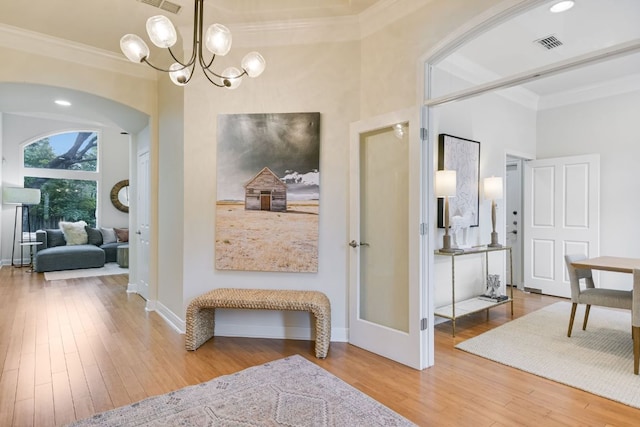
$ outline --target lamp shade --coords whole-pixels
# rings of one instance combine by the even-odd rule
[[[232,43],[232,36],[230,30],[222,24],[212,24],[207,30],[205,35],[204,42],[207,49],[212,53],[216,55],[224,56],[230,51]]]
[[[435,189],[436,197],[452,197],[456,195],[456,170],[440,170],[435,172]]]
[[[157,46],[161,48],[171,48],[177,41],[177,34],[175,28],[170,20],[166,17],[162,15],[157,15],[148,19],[146,25],[147,32],[152,42]]]
[[[40,203],[41,194],[40,189],[25,188],[19,187],[3,187],[3,204],[20,204],[31,205]]]
[[[241,63],[242,68],[246,71],[248,76],[253,78],[259,76],[265,70],[266,66],[266,62],[264,58],[257,52],[251,52],[245,55]]]
[[[484,179],[484,193],[485,199],[490,200],[498,200],[503,198],[503,186],[502,177],[488,177]]]
[[[122,51],[129,60],[135,63],[139,63],[148,58],[150,53],[149,48],[143,40],[139,36],[132,34],[127,34],[121,38],[120,42],[120,46]]]

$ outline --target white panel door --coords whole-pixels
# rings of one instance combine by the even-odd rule
[[[423,217],[421,192],[422,186],[421,165],[422,153],[417,111],[409,110],[351,124],[350,173],[350,257],[349,343],[417,369],[425,368],[429,360],[428,330],[426,323],[426,282],[423,262],[426,258],[423,253],[425,236],[420,234],[420,225]],[[403,132],[397,132],[393,125],[401,123],[404,127]]]
[[[590,257],[597,256],[599,252],[599,155],[578,156],[544,159],[525,162],[524,173],[524,208],[525,212],[524,243],[524,285],[526,289],[537,290],[544,294],[570,298],[570,289],[563,255],[571,253],[582,253]]]
[[[149,295],[149,272],[150,250],[149,238],[150,234],[150,201],[149,194],[150,184],[149,180],[150,172],[150,153],[147,151],[138,154],[137,175],[137,226],[136,235],[138,239],[137,246],[137,292],[148,301]]]

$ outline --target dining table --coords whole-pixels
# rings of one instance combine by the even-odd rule
[[[633,273],[634,268],[640,269],[640,258],[633,258],[609,256],[600,256],[598,257],[585,259],[572,263],[573,266],[580,269],[587,269],[626,273]]]
[[[588,269],[615,272],[633,274],[633,294],[634,294],[632,306],[632,330],[634,357],[634,374],[638,376],[640,365],[640,320],[633,321],[634,313],[640,313],[640,258],[635,258],[608,256],[599,256],[578,261],[571,263],[575,268],[582,269]]]

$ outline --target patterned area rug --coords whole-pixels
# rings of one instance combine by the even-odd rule
[[[128,268],[122,268],[116,263],[107,263],[103,266],[105,267],[84,269],[68,270],[45,272],[45,280],[49,281],[56,280],[65,280],[69,279],[91,277],[122,274],[128,274]]]
[[[634,407],[640,408],[640,376],[633,375],[633,353],[631,331],[631,312],[592,306],[586,331],[581,330],[584,313],[584,305],[578,306],[571,338],[567,337],[567,333],[571,304],[567,302],[560,302],[531,313],[457,345],[458,348],[494,361]]]
[[[296,355],[262,365],[253,367],[197,385],[184,388],[167,394],[146,399],[140,402],[99,414],[70,425],[75,427],[98,426],[316,426],[360,426],[364,427],[383,426],[415,426],[411,422],[309,361],[300,356]]]

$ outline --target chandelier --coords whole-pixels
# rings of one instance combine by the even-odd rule
[[[170,20],[161,14],[147,19],[146,28],[149,37],[153,44],[161,48],[166,48],[175,62],[166,70],[149,62],[150,49],[142,38],[134,34],[125,34],[120,41],[120,47],[125,56],[134,63],[144,63],[159,71],[168,73],[172,82],[180,86],[186,85],[192,78],[196,63],[200,65],[206,78],[217,87],[225,87],[229,89],[235,89],[242,83],[242,76],[257,77],[264,71],[266,63],[263,57],[257,52],[250,52],[241,60],[241,69],[234,67],[228,67],[219,74],[212,70],[213,63],[217,55],[224,56],[231,50],[232,36],[228,28],[220,24],[213,24],[209,26],[203,38],[203,0],[195,0],[193,32],[193,42],[191,58],[186,63],[177,59],[171,48],[177,41],[177,34],[175,28]],[[203,44],[212,55],[207,61],[203,56]]]

